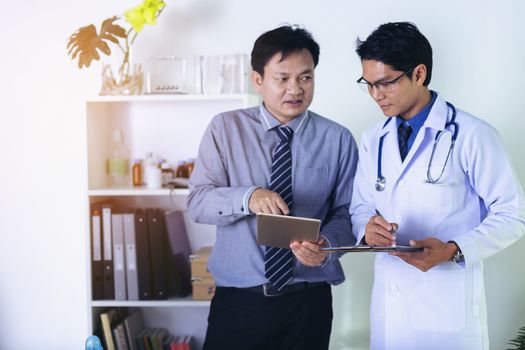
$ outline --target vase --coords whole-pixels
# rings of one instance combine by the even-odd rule
[[[143,73],[141,64],[129,64],[118,69],[114,69],[112,65],[108,64],[103,64],[102,73],[102,83],[100,95],[139,95],[142,93],[143,83]]]

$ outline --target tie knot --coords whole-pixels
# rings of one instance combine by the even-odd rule
[[[402,140],[406,141],[409,137],[412,132],[412,129],[410,125],[406,125],[405,123],[401,123],[399,126],[398,132],[398,136],[400,140]]]
[[[284,125],[280,125],[276,130],[278,135],[279,135],[281,142],[288,142],[288,144],[291,140],[293,135],[293,130],[289,127]]]

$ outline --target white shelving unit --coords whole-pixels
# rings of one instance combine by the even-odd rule
[[[131,153],[131,158],[144,158],[147,152],[151,152],[176,166],[178,161],[196,157],[202,134],[213,116],[221,112],[260,104],[258,96],[248,94],[235,94],[231,95],[151,95],[129,96],[100,96],[86,101],[86,114],[88,165],[88,197],[89,205],[100,202],[110,202],[119,207],[129,208],[140,207],[154,207],[185,210],[188,189],[151,189],[140,187],[122,187],[112,188],[107,185],[106,160],[110,151],[111,140],[114,130],[121,129],[124,135],[124,141]],[[173,334],[190,334],[194,336],[196,348],[200,350],[204,338],[209,307],[209,301],[194,301],[189,297],[164,300],[132,301],[102,300],[92,300],[90,288],[88,304],[89,325],[88,334],[92,334],[99,322],[99,314],[109,308],[142,308],[146,327],[165,327]],[[207,245],[213,245],[215,240],[215,226],[196,224],[186,217],[186,224],[190,242],[193,251]],[[91,251],[88,255],[88,285],[91,286]],[[90,227],[87,228],[86,247],[90,247]]]

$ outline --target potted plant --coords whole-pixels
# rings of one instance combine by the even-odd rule
[[[514,339],[509,342],[509,344],[515,346],[513,349],[509,349],[512,350],[525,350],[525,326],[519,329],[518,334]]]
[[[100,60],[100,53],[110,56],[112,52],[111,45],[122,53],[122,61],[115,73],[108,64],[103,66],[101,95],[140,94],[142,90],[143,73],[140,65],[131,66],[130,59],[130,49],[145,24],[155,25],[158,17],[166,5],[163,0],[144,0],[142,3],[124,12],[124,18],[131,27],[127,30],[118,24],[120,17],[114,16],[103,21],[98,32],[96,27],[92,24],[79,28],[69,38],[67,44],[68,53],[73,60],[78,59],[78,68],[89,67],[93,60]]]

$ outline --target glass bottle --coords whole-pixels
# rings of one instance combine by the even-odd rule
[[[167,186],[168,183],[174,179],[175,175],[175,173],[171,166],[171,164],[167,162],[162,162],[161,165],[162,186]]]
[[[133,186],[141,186],[143,185],[142,176],[142,168],[141,159],[135,159],[132,168],[132,180]]]
[[[188,177],[187,174],[186,162],[184,161],[179,161],[178,164],[176,172],[176,177],[179,178],[186,178]]]
[[[126,146],[123,139],[123,134],[121,130],[117,129],[113,135],[112,144],[110,154],[107,160],[107,167],[108,181],[110,186],[129,186],[130,180],[129,174],[130,166],[130,157],[129,150]]]
[[[194,168],[195,163],[195,159],[190,157],[186,163],[186,174],[188,179],[190,177],[192,172]]]

